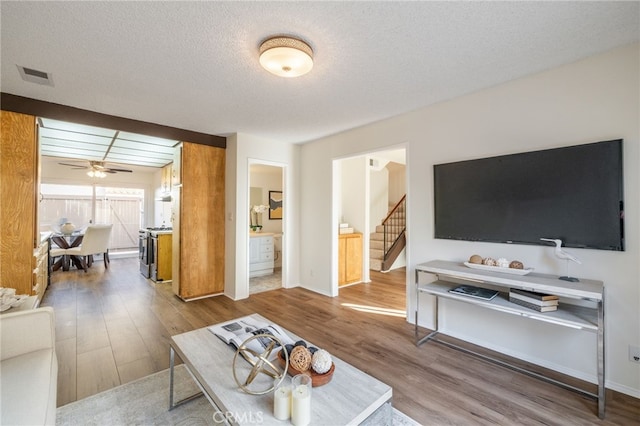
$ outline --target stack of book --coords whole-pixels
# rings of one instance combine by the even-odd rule
[[[509,294],[509,301],[528,308],[541,312],[557,311],[559,300],[559,296],[533,292],[512,288],[511,288]]]

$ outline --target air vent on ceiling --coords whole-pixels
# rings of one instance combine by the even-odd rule
[[[23,80],[25,81],[43,85],[54,86],[51,74],[46,72],[25,67],[17,65],[18,69]]]

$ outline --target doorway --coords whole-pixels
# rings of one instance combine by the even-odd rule
[[[249,164],[249,220],[247,225],[250,229],[248,245],[249,295],[284,287],[284,240],[283,235],[285,215],[284,206],[284,166],[277,163],[254,161]]]
[[[406,266],[406,256],[404,250],[399,251],[391,266],[382,267],[384,255],[384,239],[390,235],[381,229],[382,224],[400,200],[404,200],[406,192],[406,150],[403,146],[341,159],[334,160],[334,217],[338,218],[336,240],[337,251],[334,255],[338,273],[334,285],[333,294],[337,294],[339,289],[346,286],[370,282],[371,271],[386,272]],[[353,263],[355,257],[355,263],[361,270],[357,277],[349,267],[349,263]],[[358,244],[358,253],[354,253],[354,249],[348,244]],[[356,234],[361,234],[361,241],[357,238],[350,238]]]

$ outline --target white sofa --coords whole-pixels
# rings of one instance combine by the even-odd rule
[[[26,310],[0,315],[0,425],[54,425],[56,417],[56,405],[58,365],[55,350],[55,330],[54,311],[50,306],[36,309]]]

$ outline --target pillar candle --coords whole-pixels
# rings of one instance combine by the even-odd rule
[[[287,420],[290,418],[291,406],[291,387],[288,385],[281,385],[276,388],[274,394],[274,416],[279,420]]]
[[[292,390],[292,398],[291,415],[293,426],[305,426],[310,423],[311,413],[311,398],[310,387],[305,385],[299,385]]]

